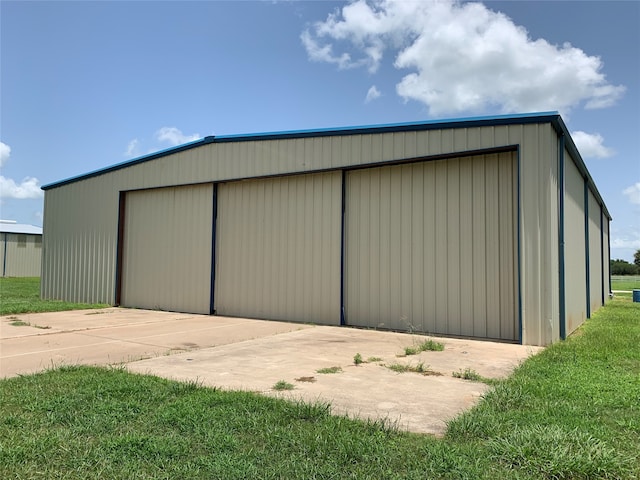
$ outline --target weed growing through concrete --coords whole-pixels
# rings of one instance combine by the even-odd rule
[[[321,374],[331,374],[340,373],[344,370],[339,366],[333,366],[331,367],[322,368],[315,371],[318,373]]]
[[[433,340],[432,339],[428,339],[420,344],[419,347],[420,351],[443,351],[444,349],[444,344],[441,343]]]
[[[30,323],[17,319],[15,319],[9,323],[9,325],[18,327],[21,326],[30,326]]]
[[[272,388],[277,391],[292,390],[295,388],[294,385],[289,383],[284,380],[279,380]]]
[[[9,324],[9,325],[18,327],[23,326],[29,326],[40,329],[49,329],[52,327],[48,326],[43,326],[31,324],[30,322],[26,322],[22,320],[21,321],[18,317],[12,316],[13,317],[8,317],[8,320],[12,320]]]
[[[444,344],[438,342],[431,339],[428,339],[419,344],[415,343],[411,346],[405,347],[404,350],[404,356],[416,355],[424,351],[444,351]]]
[[[419,353],[420,353],[420,351],[417,347],[413,346],[409,347],[405,347],[404,350],[404,355],[406,356],[415,355]]]
[[[364,361],[360,353],[356,353],[356,354],[353,359],[353,361],[356,366],[362,364]]]
[[[468,367],[463,370],[461,369],[456,372],[452,372],[452,376],[455,378],[459,378],[461,379],[475,381],[479,381],[482,377],[474,370]]]
[[[424,362],[420,362],[416,365],[402,364],[397,363],[389,365],[386,365],[386,367],[395,372],[400,373],[404,373],[409,372],[418,373],[427,376],[440,376],[443,374],[430,369],[429,365],[425,365]]]
[[[468,367],[463,370],[461,369],[456,372],[452,372],[452,377],[472,381],[485,383],[489,385],[496,385],[499,381],[495,379],[484,377],[471,368]]]
[[[409,365],[408,365],[396,363],[395,364],[387,365],[387,368],[397,373],[404,373],[409,371]]]

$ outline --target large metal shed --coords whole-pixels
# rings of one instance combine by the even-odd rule
[[[42,297],[48,298],[197,313],[389,329],[501,340],[541,346],[566,337],[605,302],[609,289],[609,213],[558,112],[361,127],[210,137],[45,186]]]
[[[38,277],[41,273],[42,241],[42,228],[36,226],[25,224],[19,224],[14,221],[0,220],[0,257],[2,277]]]

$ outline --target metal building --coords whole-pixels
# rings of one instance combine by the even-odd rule
[[[44,244],[42,297],[187,312],[390,329],[501,340],[542,346],[568,335],[605,302],[609,289],[609,213],[561,117],[555,112],[337,129],[210,137],[45,186]]]
[[[0,260],[2,263],[2,277],[39,277],[41,273],[42,243],[42,228],[30,225],[23,224],[19,224],[14,221],[6,220],[0,220]]]

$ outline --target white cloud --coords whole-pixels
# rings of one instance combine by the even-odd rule
[[[396,85],[397,93],[406,100],[417,100],[427,105],[432,115],[482,110],[493,106],[504,112],[558,110],[566,114],[579,104],[587,108],[603,108],[614,104],[624,93],[626,87],[610,85],[602,71],[602,60],[566,43],[560,46],[550,44],[544,39],[531,39],[525,28],[515,24],[506,15],[492,11],[480,3],[463,3],[455,1],[358,0],[338,9],[324,21],[315,23],[302,33],[301,40],[311,60],[336,64],[340,68],[367,66],[370,73],[377,70],[387,49],[395,55],[394,67],[410,71]]]
[[[184,135],[180,130],[174,127],[162,127],[157,131],[155,135],[157,140],[163,142],[168,142],[171,146],[175,146],[196,140],[200,138],[199,134],[188,135]]]
[[[581,155],[585,158],[606,158],[612,156],[615,152],[611,149],[603,145],[604,138],[599,133],[591,134],[581,131],[576,131],[571,133],[571,135]]]
[[[4,166],[5,164],[9,159],[11,150],[10,146],[2,142],[0,142],[0,167]]]
[[[25,177],[19,185],[13,180],[0,175],[0,197],[4,198],[25,199],[40,198],[45,194],[40,188],[38,179],[31,177]]]
[[[25,177],[19,185],[12,179],[0,175],[0,198],[28,199],[35,198],[39,198],[43,197],[44,193],[40,188],[38,179],[31,177]],[[3,166],[9,160],[11,149],[7,144],[0,142],[0,166]]]
[[[133,157],[138,155],[139,148],[139,141],[136,137],[128,143],[127,148],[124,154],[124,156],[129,157]]]
[[[633,236],[627,236],[612,238],[611,243],[611,249],[640,249],[640,234],[637,233]]]
[[[331,45],[327,45],[321,46],[313,39],[308,31],[304,31],[301,35],[302,42],[306,49],[310,59],[314,61],[332,63],[336,64],[340,69],[351,68],[358,65],[352,63],[349,54],[344,53],[338,57],[334,56]]]
[[[640,182],[636,182],[635,184],[623,190],[623,194],[627,197],[629,202],[636,205],[640,205]]]
[[[366,98],[365,99],[365,103],[369,103],[369,102],[378,98],[381,96],[381,92],[379,91],[375,85],[372,85],[367,92]]]

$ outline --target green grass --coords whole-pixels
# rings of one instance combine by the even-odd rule
[[[532,477],[550,478],[636,478],[640,473],[640,461],[637,453],[640,449],[640,330],[640,305],[631,303],[628,299],[617,299],[595,313],[592,318],[566,341],[554,344],[519,367],[512,376],[493,389],[476,408],[449,423],[447,437],[453,441],[468,441],[487,448],[489,456],[509,470]]]
[[[492,378],[484,377],[477,372],[473,369],[467,367],[467,368],[452,372],[452,377],[472,381],[485,383],[489,385],[496,385],[500,383],[500,381]]]
[[[284,380],[279,380],[281,381],[276,382],[272,388],[277,391],[283,391],[292,390],[295,388],[293,384],[289,383]]]
[[[331,367],[327,367],[319,369],[316,372],[320,374],[333,374],[340,373],[344,370],[339,366],[333,366]]]
[[[620,290],[631,291],[635,289],[640,289],[640,276],[618,276],[612,277],[611,286],[612,290]]]
[[[11,320],[8,325],[20,327],[21,326],[31,326],[35,328],[42,329],[49,329],[52,327],[48,326],[42,326],[29,323],[31,322],[26,322],[21,320],[16,317],[8,317],[9,320]]]
[[[29,278],[0,278],[0,315],[57,311],[100,308],[109,307],[105,304],[95,304],[73,303],[54,300],[44,300],[40,299],[40,278],[36,277]]]
[[[439,342],[429,339],[417,344],[404,348],[404,356],[416,355],[424,351],[444,351],[444,344]]]
[[[420,362],[416,365],[404,364],[396,363],[388,365],[385,365],[387,368],[397,373],[404,373],[409,372],[418,373],[427,376],[441,376],[442,374],[438,372],[431,370],[428,365],[425,366],[423,362]]]
[[[332,415],[330,404],[291,402],[244,392],[229,392],[204,387],[196,382],[180,383],[150,376],[135,375],[118,368],[68,367],[0,381],[0,478],[135,479],[205,478],[316,479],[542,479],[631,479],[640,476],[640,330],[640,305],[618,298],[599,311],[575,334],[523,363],[512,376],[496,385],[475,408],[451,421],[444,439],[400,432],[387,422],[365,422]]]

